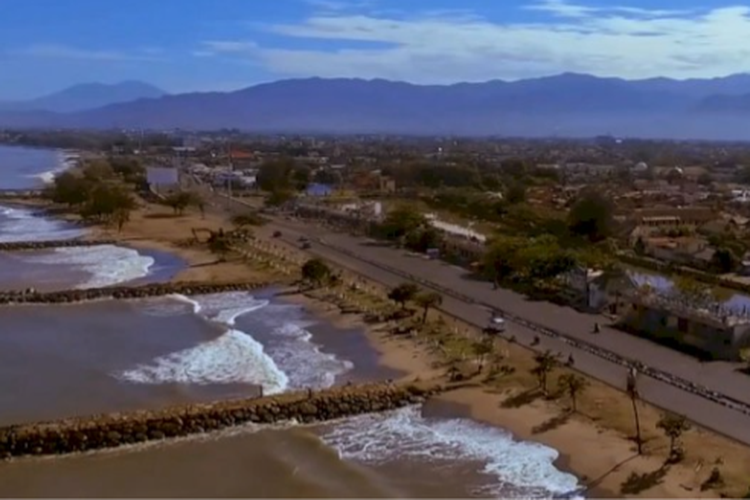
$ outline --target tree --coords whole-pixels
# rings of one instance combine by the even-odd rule
[[[396,240],[403,238],[409,234],[427,226],[428,222],[422,213],[413,207],[406,205],[400,205],[389,211],[381,226],[384,234],[386,238]]]
[[[325,281],[331,277],[332,272],[328,265],[321,259],[317,258],[312,258],[304,263],[301,269],[303,279],[318,286],[322,286]]]
[[[613,207],[610,201],[601,194],[594,191],[590,191],[582,194],[574,204],[571,209],[568,215],[568,224],[570,229],[573,234],[587,238],[592,242],[597,242],[606,238],[612,233],[613,225]]]
[[[710,263],[713,269],[722,274],[733,272],[738,264],[738,260],[731,250],[725,247],[720,247],[715,250]]]
[[[387,296],[389,299],[400,305],[404,310],[406,307],[406,303],[414,299],[419,294],[419,287],[412,283],[403,283],[390,290]]]
[[[302,191],[306,190],[310,182],[311,176],[312,176],[309,167],[302,165],[293,167],[290,176],[290,182],[297,191]]]
[[[626,392],[630,398],[634,416],[636,436],[635,437],[637,447],[637,451],[640,456],[643,452],[643,446],[641,433],[640,418],[637,406],[637,401],[639,396],[637,380],[638,374],[636,368],[631,367],[626,380]]]
[[[694,302],[702,302],[710,298],[711,296],[710,288],[705,284],[687,276],[677,276],[673,282],[673,289],[676,292],[686,300]]]
[[[53,185],[48,189],[46,194],[53,202],[66,204],[70,206],[75,206],[84,204],[89,198],[90,193],[94,186],[93,182],[85,178],[81,175],[73,171],[66,171],[56,176]]]
[[[423,313],[421,322],[424,324],[426,323],[428,313],[430,308],[434,308],[439,307],[442,303],[443,299],[442,295],[436,292],[424,292],[419,294],[414,298],[414,302],[423,309]]]
[[[219,255],[221,261],[226,260],[226,256],[231,252],[232,248],[228,238],[227,238],[222,231],[221,233],[213,233],[207,242],[209,251],[218,255]]]
[[[524,275],[531,279],[543,280],[553,278],[574,269],[578,264],[576,257],[569,251],[561,248],[556,238],[550,235],[535,238],[523,248],[516,252],[514,263],[515,271]]]
[[[80,209],[79,213],[83,219],[90,219],[103,222],[117,222],[120,227],[129,219],[129,215],[136,205],[135,201],[131,195],[125,187],[119,184],[109,183],[102,183],[94,187],[89,194],[88,199]]]
[[[256,178],[257,185],[263,190],[268,192],[281,191],[289,191],[292,187],[291,177],[295,166],[293,160],[286,157],[280,158],[264,162],[259,168]]]
[[[526,201],[526,187],[522,183],[518,182],[513,182],[508,188],[505,194],[505,200],[510,204],[518,204]]]
[[[670,413],[663,413],[656,425],[656,427],[664,432],[665,436],[670,440],[670,457],[674,457],[678,454],[677,445],[682,434],[691,429],[691,426],[684,416]]]
[[[511,276],[515,271],[514,262],[517,262],[517,256],[526,243],[519,238],[511,237],[497,237],[490,242],[488,250],[485,253],[482,262],[485,272],[496,284],[501,281]]]
[[[634,252],[638,255],[641,256],[645,254],[646,250],[645,242],[643,240],[641,236],[639,236],[636,241],[633,248]]]
[[[546,395],[548,391],[547,386],[548,375],[559,365],[559,362],[556,355],[549,350],[541,353],[537,353],[534,357],[535,365],[530,372],[536,376],[539,384],[539,387]]]
[[[262,217],[257,213],[253,211],[244,214],[240,214],[234,215],[231,219],[232,224],[238,228],[243,228],[247,226],[262,226],[268,221]]]
[[[565,392],[571,398],[572,412],[577,412],[577,398],[588,386],[588,381],[582,377],[573,373],[568,373],[561,376],[558,381],[558,385],[561,391]]]
[[[163,201],[167,206],[171,207],[176,215],[182,215],[189,206],[196,204],[197,196],[193,193],[186,191],[175,191],[166,196]]]
[[[476,356],[478,367],[477,371],[480,373],[483,371],[485,361],[488,355],[491,354],[494,348],[493,341],[492,337],[486,337],[480,341],[472,343],[472,353]]]
[[[270,207],[278,207],[288,202],[294,198],[294,193],[287,189],[274,189],[266,199],[265,204]]]
[[[431,227],[421,227],[405,235],[404,242],[405,247],[418,252],[424,252],[432,248],[440,248],[442,241],[442,236],[435,228],[430,226]]]

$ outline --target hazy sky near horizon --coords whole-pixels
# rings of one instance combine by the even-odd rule
[[[666,76],[679,78],[710,77],[750,71],[750,6],[743,0],[236,0],[0,0],[0,99],[25,99],[53,92],[76,83],[143,80],[171,92],[202,90],[231,90],[274,79],[309,76],[379,78],[427,83],[526,78],[568,72],[635,78]]]

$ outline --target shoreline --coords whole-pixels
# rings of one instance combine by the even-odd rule
[[[590,417],[578,415],[560,419],[560,403],[536,400],[516,408],[501,408],[504,399],[524,389],[523,383],[510,380],[509,387],[493,388],[486,385],[458,390],[437,399],[460,407],[460,415],[501,428],[518,440],[536,442],[556,450],[559,455],[555,462],[558,469],[575,475],[583,485],[590,484],[585,495],[603,498],[627,496],[664,497],[717,497],[714,491],[699,492],[699,469],[691,474],[692,468],[686,464],[673,467],[665,477],[659,479],[650,488],[628,494],[622,492],[622,486],[631,474],[645,476],[659,469],[663,461],[658,454],[632,458],[634,445],[626,436],[602,426]],[[119,240],[123,246],[144,250],[155,250],[177,256],[187,265],[170,280],[207,281],[243,276],[274,278],[268,271],[250,268],[244,261],[216,263],[216,258],[204,249],[180,247],[177,243],[189,235],[191,227],[231,227],[222,218],[208,215],[204,217],[189,213],[179,217],[171,217],[164,207],[148,205],[145,210],[138,210],[122,233],[95,226],[88,227],[89,237],[106,237]],[[338,307],[319,298],[298,293],[284,296],[284,300],[301,305],[317,318],[338,327],[362,329],[371,349],[377,352],[380,365],[403,374],[402,379],[426,379],[445,376],[445,361],[421,339],[393,335],[382,331],[383,324],[368,325],[360,314],[342,314]],[[535,432],[535,428],[556,418],[562,421],[545,432]],[[695,457],[699,450],[691,445],[687,453]],[[705,476],[710,468],[708,463],[700,475]],[[518,346],[508,346],[507,351],[520,350]],[[656,412],[652,411],[648,418],[655,421]],[[431,313],[431,317],[440,317],[440,313]],[[705,456],[713,455],[713,449]]]

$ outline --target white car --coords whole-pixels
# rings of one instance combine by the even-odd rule
[[[494,317],[491,319],[490,326],[491,328],[499,332],[504,332],[506,327],[506,323],[504,319],[500,317]]]

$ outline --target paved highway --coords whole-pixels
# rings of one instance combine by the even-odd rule
[[[493,290],[491,284],[467,279],[466,270],[349,235],[331,232],[308,221],[287,220],[279,217],[268,227],[263,229],[264,233],[279,229],[284,233],[280,241],[298,247],[297,239],[302,235],[312,239],[323,238],[323,243],[314,243],[308,253],[322,257],[387,286],[394,286],[406,280],[405,276],[413,277],[424,286],[430,286],[444,292],[443,311],[478,327],[485,327],[489,318],[488,306],[502,310],[542,327],[562,333],[569,339],[540,336],[537,328],[530,328],[527,321],[509,325],[507,333],[515,335],[520,344],[528,346],[536,335],[543,339],[535,349],[550,349],[564,355],[573,354],[578,370],[615,387],[624,388],[627,368],[571,343],[570,339],[577,339],[629,359],[675,375],[684,380],[733,399],[736,403],[733,408],[653,377],[640,376],[639,387],[643,399],[657,406],[684,415],[700,425],[750,445],[750,377],[736,372],[734,366],[728,363],[702,363],[688,356],[646,340],[603,326],[600,334],[592,334],[594,322],[605,324],[607,318],[583,313],[547,302],[532,302],[509,290]],[[240,203],[215,196],[212,201],[213,209],[234,213],[248,209]]]
[[[467,280],[463,269],[342,234],[326,233],[322,243],[313,243],[310,253],[320,256],[388,286],[394,286],[404,281],[406,275],[414,276],[424,285],[436,285],[436,289],[457,292],[463,299],[446,294],[442,309],[460,319],[478,327],[486,326],[489,316],[487,304],[566,335],[598,346],[651,367],[658,368],[742,402],[750,403],[750,377],[736,372],[731,365],[723,363],[701,363],[692,358],[644,339],[605,327],[596,335],[591,333],[595,321],[603,319],[548,303],[529,301],[509,290],[493,290],[489,283]],[[640,376],[639,385],[642,398],[662,408],[688,416],[694,422],[750,445],[750,406],[730,408],[651,377]],[[522,325],[510,323],[508,331],[527,347],[536,335],[542,339],[537,349],[550,349],[564,355],[573,354],[578,370],[616,387],[624,388],[627,368],[571,344],[563,339],[550,338]],[[276,220],[271,229],[282,229],[286,244],[297,245],[296,239],[303,235],[314,239],[326,232],[319,227],[286,220]],[[396,272],[384,269],[384,265]]]

